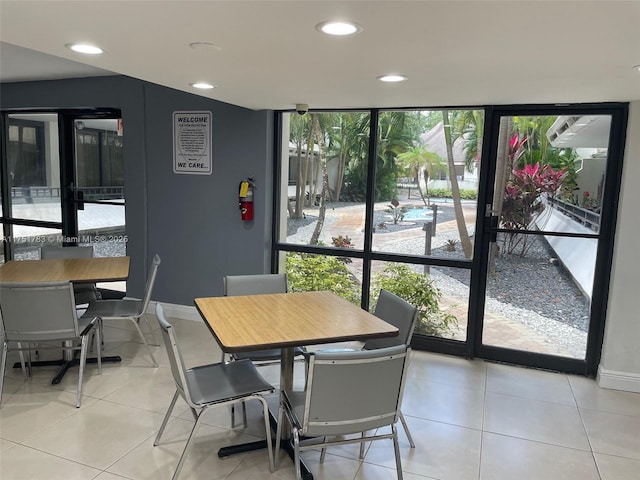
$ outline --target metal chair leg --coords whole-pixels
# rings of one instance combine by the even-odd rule
[[[152,361],[154,367],[158,367],[158,364],[148,343],[136,320],[136,319],[131,318],[132,322],[136,328],[145,346]]]
[[[415,444],[412,437],[407,424],[402,413],[400,413],[399,417],[406,435],[407,437],[411,448],[415,448]]]
[[[177,389],[172,399],[169,407],[166,413],[162,423],[159,431],[154,441],[154,446],[158,445],[161,437],[167,424],[172,412],[178,398],[179,393]]]

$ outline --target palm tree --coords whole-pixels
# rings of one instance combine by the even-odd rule
[[[322,189],[319,198],[319,206],[318,219],[315,225],[314,231],[309,242],[310,245],[317,245],[321,233],[324,225],[326,210],[326,199],[329,189],[327,162],[326,156],[323,152],[323,146],[325,137],[320,126],[319,115],[311,113],[311,134],[315,143],[318,145],[318,156],[322,172]]]
[[[444,109],[442,113],[444,133],[449,167],[449,174],[451,185],[452,197],[458,230],[459,232],[461,245],[466,259],[471,259],[473,252],[473,247],[467,229],[462,208],[461,201],[460,191],[456,174],[455,165],[453,154],[451,130],[451,126],[449,122],[449,115],[448,110]]]
[[[429,205],[430,201],[428,187],[429,178],[438,172],[446,172],[446,166],[445,161],[437,154],[429,151],[425,145],[419,145],[412,148],[403,153],[399,154],[397,158],[399,165],[407,169],[411,170],[417,181],[418,189],[421,197],[425,205]],[[425,186],[426,198],[426,202],[419,179],[420,171],[422,171]]]
[[[306,187],[310,165],[313,161],[313,149],[311,146],[311,135],[310,122],[307,116],[301,116],[297,115],[291,117],[290,132],[290,139],[296,145],[297,171],[295,202],[295,209],[288,202],[288,211],[291,218],[302,218],[303,214],[303,207],[307,201],[306,196],[307,191]]]
[[[484,117],[484,112],[481,110],[459,110],[452,114],[452,123],[453,127],[452,136],[454,141],[461,136],[465,139],[465,167],[467,171],[472,172],[472,167],[474,162],[480,163],[483,143]]]

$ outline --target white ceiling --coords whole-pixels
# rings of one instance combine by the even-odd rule
[[[640,73],[631,67],[640,63],[640,1],[399,1],[236,1],[104,0],[64,1],[0,0],[0,55],[0,78],[1,82],[93,76],[113,72],[253,109],[293,109],[296,103],[306,103],[312,108],[443,106],[524,103],[563,103],[640,100]],[[359,23],[364,31],[352,37],[327,37],[314,28],[319,22],[345,18]],[[70,52],[64,44],[88,41],[104,48],[105,54],[93,58]],[[388,72],[408,75],[408,80],[398,84],[383,84],[375,78]],[[196,81],[213,82],[218,88],[205,92],[194,90],[189,84]],[[210,42],[221,48],[192,49],[191,42]]]

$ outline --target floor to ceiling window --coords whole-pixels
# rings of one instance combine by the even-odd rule
[[[474,108],[311,112],[305,115],[285,112],[279,113],[281,145],[274,243],[274,270],[288,272],[291,291],[330,290],[367,309],[373,309],[381,287],[391,291],[419,306],[421,313],[413,343],[419,348],[590,374],[599,351],[606,299],[600,292],[608,285],[611,239],[615,218],[615,197],[621,159],[621,128],[626,116],[626,106],[615,107],[518,109]]]

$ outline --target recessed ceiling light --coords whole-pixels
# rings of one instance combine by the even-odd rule
[[[403,75],[393,74],[389,74],[391,75],[386,75],[378,77],[376,78],[379,80],[385,82],[399,82],[404,81],[408,79],[409,78]]]
[[[362,31],[362,27],[357,24],[352,22],[334,21],[327,21],[316,25],[316,29],[323,33],[331,35],[340,36],[350,35],[358,33]]]
[[[71,50],[75,52],[80,53],[92,55],[96,55],[104,53],[102,49],[93,45],[85,44],[67,44],[66,47]]]
[[[209,83],[203,82],[195,82],[197,83],[192,83],[191,86],[198,89],[213,89],[215,86]]]
[[[638,65],[633,66],[633,69],[640,71],[640,64]]]

